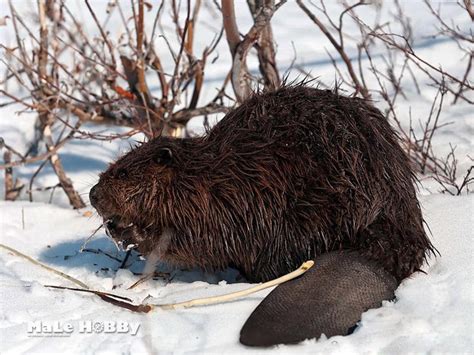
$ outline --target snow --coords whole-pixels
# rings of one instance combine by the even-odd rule
[[[237,353],[244,351],[263,353],[262,349],[256,350],[245,348],[238,343],[239,331],[249,314],[269,291],[265,290],[247,298],[223,304],[171,311],[157,310],[145,315],[134,313],[106,303],[94,295],[86,295],[70,291],[47,289],[41,285],[75,286],[55,275],[3,250],[1,254],[0,283],[2,288],[0,329],[2,353],[7,354],[42,352],[53,353],[73,350],[78,353],[202,352]],[[413,353],[470,353],[473,345],[473,320],[474,305],[472,285],[474,281],[472,231],[474,203],[474,195],[458,197],[432,195],[421,198],[426,220],[432,231],[432,239],[442,256],[432,259],[424,269],[427,274],[419,273],[404,281],[396,291],[396,302],[384,302],[383,307],[364,312],[359,328],[350,336],[306,341],[298,345],[280,346],[269,351],[304,353],[346,354],[351,353],[404,353],[408,350]],[[131,290],[126,289],[141,277],[132,273],[141,270],[144,262],[134,258],[131,270],[117,269],[120,263],[104,255],[78,251],[87,236],[98,224],[95,218],[84,217],[82,213],[42,203],[2,202],[0,227],[2,231],[1,242],[88,284],[91,288],[110,292],[131,298],[136,302],[167,303],[226,293],[247,288],[248,284],[238,282],[235,271],[210,275],[197,271],[171,271],[172,281],[165,278],[149,281]],[[120,321],[141,324],[137,334],[82,334],[74,331],[69,337],[40,338],[27,336],[27,321],[68,321],[77,327],[80,320],[97,322]],[[86,247],[101,250],[119,258],[124,256],[101,234]],[[168,271],[164,265],[159,270]]]
[[[271,290],[266,290],[246,298],[223,304],[172,311],[156,310],[148,314],[138,314],[106,303],[96,296],[72,291],[45,288],[44,284],[75,287],[71,283],[5,250],[0,249],[0,353],[5,354],[32,353],[189,353],[320,353],[329,354],[472,353],[474,346],[474,266],[472,260],[474,244],[474,195],[452,196],[438,193],[439,185],[421,175],[420,200],[433,243],[441,254],[423,267],[426,274],[419,273],[404,281],[396,291],[396,302],[385,302],[382,307],[364,313],[360,325],[351,336],[307,340],[301,344],[270,349],[251,349],[243,347],[238,341],[240,328],[255,307]],[[211,274],[196,270],[175,270],[166,265],[158,266],[163,276],[146,282],[131,290],[126,289],[139,279],[145,262],[133,255],[128,269],[118,269],[123,256],[100,230],[87,246],[90,251],[78,252],[84,242],[102,221],[88,207],[79,211],[71,210],[63,193],[58,189],[52,196],[50,191],[34,192],[34,203],[28,202],[25,194],[18,202],[0,202],[0,243],[8,245],[37,260],[84,282],[92,288],[128,297],[135,302],[168,303],[227,293],[249,287],[234,269]],[[331,86],[334,81],[334,70],[323,46],[331,51],[330,46],[293,2],[287,2],[276,15],[273,22],[275,39],[279,43],[277,61],[284,71],[294,58],[293,45],[297,54],[296,62]],[[66,170],[84,199],[97,179],[98,173],[127,150],[129,140],[101,141],[73,140],[59,151]],[[462,77],[464,67],[460,67],[461,53],[455,43],[427,36],[435,32],[433,20],[420,1],[402,2],[413,21],[416,51],[420,56],[434,60],[446,70]],[[442,155],[449,151],[449,143],[455,144],[460,172],[473,163],[466,155],[473,153],[474,120],[471,106],[460,103],[443,110],[439,123],[453,123],[440,129],[433,141],[435,151]],[[35,115],[28,113],[16,114],[22,107],[11,105],[0,108],[0,135],[8,143],[24,153],[32,137]],[[407,83],[407,99],[398,104],[399,115],[407,126],[410,111],[414,120],[426,120],[436,91],[424,76],[416,72],[422,92],[418,93]],[[202,104],[215,94],[215,89],[229,68],[230,58],[224,40],[217,48],[218,60],[207,69],[205,91]],[[83,334],[77,330],[83,321],[100,322],[120,321],[139,326],[137,334],[93,333]],[[76,330],[66,337],[35,337],[28,333],[28,325],[35,321],[71,323]],[[213,18],[212,11],[206,8],[201,17],[202,31],[195,39],[198,53],[207,45],[219,26]],[[449,18],[462,28],[469,29],[471,24],[454,2],[440,3]],[[51,168],[47,165],[36,180],[35,186],[50,186],[58,182]],[[239,6],[236,13],[243,33],[250,27],[251,19],[244,6]],[[33,164],[14,169],[16,176],[26,182],[39,165]],[[71,3],[91,34],[95,31],[94,26],[78,3]],[[87,125],[81,128],[93,132],[125,132],[123,128]],[[13,42],[8,27],[0,27],[0,40],[10,46]],[[25,16],[34,9],[25,2],[15,2]],[[191,130],[202,132],[201,119],[197,118],[190,122]],[[368,9],[361,12],[364,21],[370,23],[373,13]],[[340,7],[334,2],[328,2],[328,11],[336,13]],[[356,55],[355,42],[348,41],[348,54]],[[0,18],[7,14],[8,5],[1,0]],[[105,0],[95,4],[97,13],[101,13],[106,4]],[[385,5],[383,16],[389,18],[393,8]],[[257,71],[257,63],[254,59],[249,61],[250,68]],[[347,33],[357,31],[348,21]],[[164,20],[163,29],[170,32],[170,24]],[[383,101],[376,104],[383,110]],[[141,135],[130,138],[141,140]],[[120,35],[118,27],[113,34]]]

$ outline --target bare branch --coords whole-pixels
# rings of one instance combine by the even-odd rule
[[[363,86],[356,74],[352,64],[351,60],[345,51],[343,42],[342,27],[342,17],[346,12],[351,10],[357,6],[365,4],[364,1],[360,1],[344,11],[340,16],[339,21],[341,27],[336,27],[340,38],[339,43],[335,38],[329,31],[325,25],[311,12],[301,0],[297,0],[297,2],[300,7],[306,14],[317,26],[326,37],[331,43],[338,53],[345,64],[352,81],[353,81],[355,87],[356,93],[360,93],[364,98],[369,99],[371,98],[367,88]]]

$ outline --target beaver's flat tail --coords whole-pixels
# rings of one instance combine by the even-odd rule
[[[302,276],[279,286],[268,295],[250,316],[242,328],[239,341],[246,346],[270,346],[278,344],[285,344],[296,343],[309,338],[319,338],[323,333],[328,337],[338,335],[347,335],[353,330],[360,318],[362,313],[369,309],[379,307],[383,300],[389,300],[394,298],[394,292],[398,285],[396,279],[374,262],[368,260],[355,251],[339,251],[320,255],[315,261],[315,265]]]

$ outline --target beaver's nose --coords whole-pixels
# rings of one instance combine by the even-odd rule
[[[92,206],[96,207],[96,205],[98,201],[98,194],[97,192],[98,188],[97,186],[99,185],[96,185],[92,187],[89,194],[89,199]]]

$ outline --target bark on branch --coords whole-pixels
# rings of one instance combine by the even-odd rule
[[[54,104],[48,98],[47,92],[48,74],[47,70],[48,58],[48,33],[46,13],[46,4],[45,0],[38,0],[38,5],[40,25],[40,45],[38,59],[38,69],[40,81],[40,91],[36,99],[40,102],[46,102],[47,108],[42,105],[43,109],[38,110],[38,115],[42,128],[42,137],[48,151],[54,151],[55,145],[53,140],[51,126],[54,121],[54,116],[49,112],[54,109]],[[85,207],[85,204],[80,196],[74,188],[72,182],[67,176],[64,169],[58,154],[54,153],[48,158],[59,180],[61,186],[68,198],[72,206],[77,209]]]
[[[270,27],[270,22],[275,10],[274,1],[265,1],[256,13],[254,19],[254,24],[241,41],[235,16],[233,0],[222,0],[222,12],[225,32],[232,58],[232,63],[231,80],[234,92],[238,102],[242,102],[251,94],[250,77],[246,63],[246,59],[249,51],[257,42],[266,28]],[[272,82],[276,80],[273,74]],[[271,55],[271,50],[266,54]],[[263,57],[264,63],[267,58]]]

